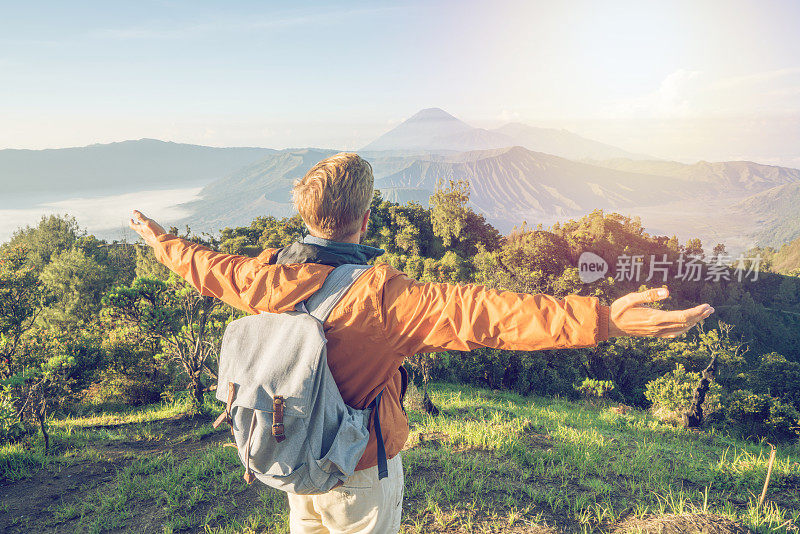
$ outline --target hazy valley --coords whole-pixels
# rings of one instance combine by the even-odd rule
[[[425,204],[439,183],[461,179],[470,182],[472,207],[504,233],[523,223],[548,225],[600,209],[641,217],[646,229],[652,234],[677,236],[682,240],[699,236],[709,248],[720,241],[735,253],[755,245],[779,246],[800,236],[800,170],[742,161],[687,164],[654,159],[582,137],[570,132],[511,123],[496,129],[475,128],[437,108],[423,110],[358,151],[373,164],[376,184],[386,199],[397,202],[415,201]],[[310,148],[278,150],[259,148],[214,148],[145,139],[79,148],[34,151],[26,150],[0,150],[0,177],[5,193],[0,201],[0,237],[6,239],[17,226],[34,223],[39,213],[68,212],[77,216],[97,235],[110,238],[130,237],[123,225],[131,208],[147,210],[170,224],[187,225],[198,231],[216,231],[227,226],[245,225],[259,215],[287,216],[292,212],[290,193],[292,182],[303,175],[313,164],[339,150]]]

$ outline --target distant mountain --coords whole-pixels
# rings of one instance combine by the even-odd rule
[[[694,200],[677,204],[666,201],[662,208],[639,210],[643,220],[663,232],[671,232],[670,227],[678,229],[682,225],[694,229],[694,236],[704,235],[708,245],[724,242],[740,250],[758,245],[778,247],[800,236],[800,170],[745,161],[681,163],[672,161],[635,161],[627,159],[616,159],[592,163],[610,168],[675,178],[675,187],[693,192]],[[683,232],[683,237],[689,236],[688,230]],[[674,230],[680,237],[681,231]]]
[[[514,144],[520,145],[532,150],[560,156],[565,158],[578,160],[591,159],[625,158],[636,159],[653,159],[650,156],[632,153],[611,145],[588,139],[563,129],[539,128],[520,123],[510,123],[492,131],[514,140]]]
[[[777,247],[800,238],[800,170],[741,161],[687,164],[676,162],[613,157],[577,161],[517,145],[456,151],[459,145],[486,147],[527,135],[529,143],[562,142],[562,147],[576,146],[570,133],[511,124],[497,130],[476,129],[439,109],[424,110],[359,152],[373,165],[375,184],[387,200],[403,203],[411,200],[425,205],[439,183],[450,179],[470,181],[472,206],[504,233],[525,221],[547,225],[599,209],[640,217],[647,230],[658,235],[676,235],[682,240],[699,236],[708,247],[721,242],[738,251],[757,245]],[[173,196],[203,186],[199,199],[178,206],[170,223],[188,223],[197,231],[216,231],[227,226],[245,225],[259,215],[287,216],[294,212],[290,195],[292,184],[316,163],[338,151],[325,149],[214,148],[146,139],[78,148],[50,150],[0,150],[0,209],[14,227],[27,222],[19,218],[33,210],[86,210],[85,204],[53,204],[46,208],[42,202],[93,196],[98,208],[109,209],[109,195],[171,189]],[[122,221],[134,199],[115,197],[120,211],[91,222],[95,228],[104,229],[104,220],[117,217]],[[605,153],[615,148],[584,139],[585,155],[593,147]],[[396,145],[404,145],[403,149],[384,149]],[[134,200],[140,206],[150,200]]]
[[[216,231],[229,226],[245,226],[258,216],[272,215],[279,217],[292,215],[291,189],[294,181],[302,177],[314,164],[338,152],[333,150],[313,149],[301,149],[276,152],[221,179],[209,184],[200,191],[202,199],[182,205],[194,214],[185,221],[194,228]]]
[[[752,234],[754,243],[763,246],[779,247],[794,240],[800,238],[800,182],[793,182],[770,188],[740,200],[731,207],[731,213],[742,219],[752,220]]]
[[[22,199],[50,200],[83,195],[104,195],[154,189],[200,186],[236,170],[275,151],[270,149],[241,147],[221,148],[167,142],[151,139],[142,139],[108,144],[98,144],[84,147],[40,150],[0,149],[0,186],[4,192],[0,199],[0,207],[19,207]]]
[[[494,140],[492,134],[487,131],[474,128],[439,108],[428,108],[420,111],[402,123],[363,148],[364,151],[406,150],[461,150],[464,144],[472,146],[476,144],[496,146],[492,144]],[[499,142],[508,142],[511,140],[503,137]],[[483,145],[481,148],[490,148]]]
[[[439,182],[446,183],[449,179],[470,181],[472,207],[504,233],[525,221],[548,225],[558,220],[580,216],[595,209],[611,210],[632,216],[641,214],[644,225],[659,235],[678,235],[682,240],[700,236],[708,247],[720,242],[729,243],[729,250],[743,250],[754,244],[778,246],[800,236],[800,171],[748,162],[728,162],[687,164],[661,161],[637,161],[619,158],[590,164],[513,146],[499,149],[438,153],[422,149],[399,151],[360,151],[373,166],[376,186],[387,200],[402,203],[413,201],[426,205]],[[199,200],[183,206],[194,214],[186,220],[193,228],[214,231],[227,226],[247,224],[258,215],[284,216],[293,213],[290,195],[292,183],[318,161],[332,154],[335,150],[305,149],[276,152],[205,187]],[[439,113],[426,114],[433,122],[451,121]],[[466,136],[471,132],[460,128]]]
[[[624,171],[678,178],[689,186],[699,186],[706,185],[717,194],[732,197],[739,197],[743,195],[752,194],[782,185],[800,182],[800,170],[790,168],[765,165],[747,161],[710,162],[702,161],[692,164],[685,164],[673,161],[639,161],[628,159],[615,159],[603,161],[591,161],[596,165]]]
[[[418,159],[403,170],[376,180],[376,188],[399,197],[403,196],[397,192],[404,191],[417,197],[434,194],[438,181],[467,180],[471,188],[471,204],[491,220],[504,222],[503,227],[521,223],[524,218],[530,221],[581,214],[597,209],[620,209],[660,203],[667,196],[676,199],[685,197],[685,190],[676,191],[670,186],[674,180],[594,166],[547,154],[534,152],[518,146],[509,148],[486,150],[439,156],[433,155]]]
[[[513,123],[491,130],[473,127],[437,107],[422,110],[363,148],[368,151],[411,150],[422,150],[444,152],[460,152],[521,146],[533,151],[542,152],[572,159],[648,158],[647,156],[637,155],[603,143],[587,139],[565,130],[538,128],[519,123]]]
[[[521,147],[508,148],[447,154],[396,155],[390,152],[376,153],[370,159],[376,178],[375,187],[381,190],[387,200],[403,203],[412,200],[426,205],[438,182],[450,179],[470,181],[472,206],[506,231],[526,219],[530,222],[582,214],[598,208],[618,210],[661,203],[667,197],[675,200],[688,198],[690,193],[670,186],[673,179],[614,170],[572,161],[552,155],[534,152]],[[290,192],[293,181],[302,176],[314,164],[335,151],[309,150],[279,152],[209,185],[201,193],[202,199],[185,205],[195,214],[186,221],[194,228],[214,230],[230,225],[247,224],[258,215],[286,216],[292,212]]]

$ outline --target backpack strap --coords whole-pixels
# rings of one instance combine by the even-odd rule
[[[322,287],[304,303],[308,313],[317,318],[320,322],[324,323],[335,306],[357,279],[373,266],[370,265],[346,264],[334,268],[326,278]]]
[[[383,479],[388,477],[388,466],[385,448],[385,444],[382,435],[378,411],[383,390],[381,390],[373,402],[374,408],[374,422],[377,441],[377,458],[378,476],[379,480]]]
[[[326,321],[332,310],[357,279],[373,266],[368,265],[345,264],[337,267],[329,273],[321,288],[305,302],[305,310],[322,323]],[[383,439],[378,412],[382,390],[370,405],[373,409],[374,415],[374,423],[377,442],[379,480],[388,477],[388,470],[385,444]]]

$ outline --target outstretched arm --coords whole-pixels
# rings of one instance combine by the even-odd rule
[[[586,347],[615,336],[646,336],[677,337],[714,311],[708,304],[681,311],[664,311],[646,307],[642,304],[666,298],[668,292],[662,288],[627,295],[608,306],[601,305],[597,298],[572,295],[562,299],[540,294],[532,295],[493,290],[480,285],[456,285],[418,282],[397,271],[384,285],[381,308],[388,341],[404,354],[442,350],[470,350],[477,347],[488,347],[512,350],[536,350]]]
[[[330,267],[310,264],[294,271],[269,263],[277,250],[269,248],[256,258],[221,253],[213,251],[204,246],[181,239],[165,232],[161,226],[138,211],[134,211],[129,226],[141,236],[145,243],[152,247],[157,259],[197,289],[202,295],[216,297],[230,305],[247,312],[256,313],[260,311],[277,312],[290,311],[298,300],[305,300],[319,288],[314,283],[298,288],[296,284],[286,283],[298,277],[307,275],[302,269],[319,271],[319,287]]]

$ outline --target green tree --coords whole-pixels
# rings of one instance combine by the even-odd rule
[[[99,264],[105,267],[109,274],[112,284],[121,285],[128,285],[132,282],[136,275],[137,257],[140,246],[134,243],[115,241],[108,243],[97,239],[92,236],[87,236],[87,238],[81,241],[78,248],[94,259]]]
[[[683,251],[687,256],[694,255],[702,257],[704,254],[702,243],[699,238],[693,238],[688,241],[684,246],[684,250]]]
[[[470,257],[481,251],[495,251],[500,245],[500,235],[498,231],[486,222],[484,217],[475,213],[468,205],[470,194],[470,187],[468,181],[458,181],[450,180],[448,186],[444,188],[439,184],[435,193],[430,198],[430,211],[433,233],[441,239],[444,247],[448,250],[452,250],[465,257]]]
[[[445,189],[439,182],[436,192],[430,197],[431,217],[434,234],[441,238],[445,247],[450,248],[456,242],[460,241],[463,233],[467,226],[467,218],[470,187],[468,181],[458,180],[449,180],[449,186]]]
[[[384,200],[380,191],[376,189],[373,193],[373,197],[370,206],[370,219],[366,234],[362,238],[362,243],[368,245],[380,248],[384,246],[390,239],[391,225],[391,217],[389,213],[389,206],[396,205]]]
[[[40,276],[41,281],[52,298],[52,304],[45,310],[44,318],[52,324],[63,327],[72,326],[82,322],[90,322],[99,310],[101,297],[111,281],[111,274],[106,266],[99,263],[78,248],[71,249],[53,254],[50,261],[44,268]]]
[[[518,231],[510,234],[505,240],[500,249],[493,253],[482,253],[476,256],[477,276],[479,282],[510,291],[533,294],[543,292],[550,292],[554,279],[560,276],[570,264],[569,247],[564,239],[552,233],[543,231]]]
[[[136,245],[135,273],[135,278],[141,278],[156,279],[164,281],[168,280],[171,274],[170,269],[157,260],[152,248],[148,246]],[[130,284],[121,284],[125,286]]]
[[[47,328],[36,328],[26,337],[23,361],[11,376],[0,382],[0,405],[10,398],[16,412],[15,416],[22,424],[33,420],[38,424],[44,438],[45,452],[49,452],[50,442],[46,424],[48,415],[53,409],[63,406],[68,399],[68,385],[71,373],[76,363],[75,357],[69,352],[67,340],[72,332]]]
[[[217,248],[224,253],[252,256],[256,256],[266,249],[284,247],[302,239],[309,232],[298,214],[291,217],[279,218],[271,216],[258,217],[247,227],[226,228],[222,230]]]
[[[766,393],[772,396],[792,403],[796,408],[800,409],[800,362],[790,361],[782,355],[775,352],[771,352],[760,356],[756,367],[747,375],[746,382],[753,390]]]
[[[27,253],[27,260],[40,272],[50,261],[52,255],[72,248],[85,233],[79,226],[74,217],[55,215],[43,216],[37,226],[33,227],[29,226],[14,232],[10,240],[3,247],[26,249]]]
[[[389,214],[391,222],[390,234],[393,238],[386,246],[388,251],[420,256],[433,257],[438,257],[442,256],[441,240],[436,238],[433,231],[429,210],[414,202],[410,202],[403,206],[394,204],[389,207]]]
[[[5,379],[16,373],[18,369],[17,357],[22,347],[23,337],[34,325],[46,302],[42,285],[37,276],[34,266],[29,263],[25,249],[8,247],[0,252],[0,379]]]
[[[196,408],[201,408],[206,388],[203,382],[204,375],[216,378],[216,372],[212,369],[213,361],[218,354],[222,331],[229,317],[222,313],[222,303],[217,299],[200,295],[196,290],[173,274],[168,283],[160,280],[137,278],[130,287],[116,287],[103,297],[103,303],[111,316],[136,329],[143,337],[152,340],[162,352],[164,362],[177,361],[187,376]]]
[[[705,331],[702,325],[698,326],[699,347],[705,351],[703,355],[698,351],[699,362],[710,360],[712,356],[717,356],[717,367],[716,380],[722,385],[730,389],[735,389],[741,380],[741,372],[745,367],[747,363],[744,355],[748,348],[745,343],[735,338],[733,325],[719,321],[716,329]],[[699,364],[696,370],[700,370]]]

